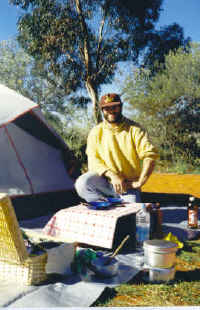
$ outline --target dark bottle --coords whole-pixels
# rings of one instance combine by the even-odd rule
[[[189,197],[188,207],[187,210],[188,224],[188,228],[193,229],[197,229],[198,227],[198,206],[197,201],[195,197],[191,196],[192,197]]]
[[[163,214],[161,209],[160,208],[160,203],[154,203],[152,204],[151,215],[151,227],[150,232],[151,230],[150,238],[153,239],[161,239],[162,237],[162,222]]]
[[[158,239],[163,238],[162,224],[163,222],[163,211],[161,210],[160,203],[156,203],[155,208],[156,206],[157,214],[157,237]]]

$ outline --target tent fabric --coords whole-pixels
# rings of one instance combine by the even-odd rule
[[[30,99],[24,97],[13,90],[12,90],[5,86],[0,84],[0,97],[1,101],[0,108],[0,126],[4,125],[9,122],[13,121],[14,119],[27,112],[34,108],[38,107],[38,105],[30,100]]]
[[[59,139],[59,142],[61,145],[62,146],[66,149],[67,148],[66,144],[60,136],[56,131],[56,130],[49,125],[46,121],[46,120],[39,107],[36,107],[36,109],[35,107],[33,111],[32,109],[32,112],[35,116],[36,117],[41,121],[39,122],[43,122],[45,124],[46,128],[48,128],[52,135],[53,133],[54,137],[55,138],[56,138],[58,142]]]
[[[68,148],[61,138],[47,122],[36,104],[30,100],[0,84],[0,96],[2,104],[0,106],[0,146],[1,144],[0,161],[1,170],[0,179],[0,191],[8,193],[11,196],[30,195],[57,191],[70,190],[74,189],[74,182],[67,173],[63,154],[69,152]]]
[[[49,127],[42,114],[41,111],[34,109],[29,112],[22,115],[13,121],[14,124],[38,139],[43,141],[48,144],[56,148],[61,148],[65,149],[66,145],[60,137],[56,133],[51,127]]]

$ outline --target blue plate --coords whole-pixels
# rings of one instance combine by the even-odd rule
[[[108,197],[107,200],[111,203],[121,203],[123,200],[119,197]]]
[[[88,203],[95,209],[100,209],[109,207],[111,204],[109,201],[92,201]]]

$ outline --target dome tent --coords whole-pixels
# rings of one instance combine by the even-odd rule
[[[1,147],[0,158],[0,191],[9,194],[16,208],[16,213],[19,213],[21,218],[32,216],[42,215],[54,208],[51,203],[58,203],[61,197],[65,197],[63,203],[71,203],[74,193],[74,182],[67,172],[68,164],[70,157],[70,151],[62,139],[46,121],[38,105],[14,91],[0,84],[0,143]],[[57,205],[56,209],[64,207],[61,205]]]

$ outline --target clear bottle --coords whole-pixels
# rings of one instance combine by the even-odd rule
[[[187,210],[188,218],[188,228],[193,229],[197,229],[198,227],[198,205],[196,200],[195,197],[191,196],[190,198],[189,196],[189,201]]]
[[[139,210],[136,214],[136,249],[141,251],[143,248],[143,242],[150,239],[150,213],[147,209],[147,206],[144,204],[142,204],[141,210]]]

